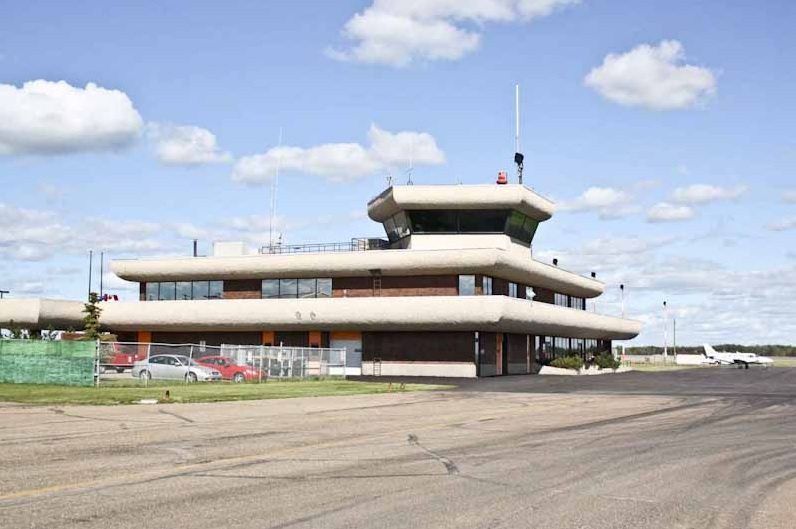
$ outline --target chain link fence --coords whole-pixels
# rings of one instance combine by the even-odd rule
[[[146,383],[151,380],[182,380],[186,382],[215,381],[228,381],[236,383],[250,382],[261,383],[270,378],[281,379],[346,376],[346,349],[307,347],[230,345],[212,346],[197,344],[177,344],[114,342],[102,342],[98,344],[97,382],[134,378]]]
[[[84,341],[9,340],[0,340],[0,382],[22,384],[52,384],[82,386],[91,386],[95,380],[97,349],[96,341]]]

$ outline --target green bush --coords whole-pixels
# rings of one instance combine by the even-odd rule
[[[612,369],[614,370],[620,367],[621,363],[618,359],[615,359],[613,355],[609,352],[603,352],[594,358],[594,362],[599,368],[604,369]]]
[[[553,367],[567,369],[580,370],[584,364],[582,358],[575,356],[568,356],[556,358],[549,363]]]

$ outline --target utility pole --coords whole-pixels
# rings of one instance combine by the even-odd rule
[[[104,263],[104,252],[101,252],[100,257],[100,295],[99,293],[100,300],[102,300],[103,294],[103,285]]]
[[[93,254],[93,250],[89,250],[89,265],[88,288],[88,294],[87,299],[91,298],[90,297],[91,292],[92,288],[92,276]]]
[[[667,322],[668,318],[668,312],[667,303],[665,300],[663,303],[663,335],[664,345],[663,356],[663,360],[664,366],[667,362],[668,352]]]

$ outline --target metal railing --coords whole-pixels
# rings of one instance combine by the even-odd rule
[[[389,241],[378,238],[352,238],[349,242],[315,243],[296,245],[277,244],[260,247],[260,254],[266,255],[275,254],[325,253],[332,252],[366,251],[373,250],[385,250],[389,248]]]

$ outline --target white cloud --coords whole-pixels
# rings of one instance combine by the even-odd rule
[[[783,200],[788,203],[796,204],[796,190],[788,190],[783,193]]]
[[[765,225],[767,229],[773,231],[785,231],[793,229],[796,229],[796,217],[787,217],[780,219],[774,220]]]
[[[633,196],[625,191],[612,188],[590,187],[579,196],[571,201],[564,201],[559,204],[559,209],[565,211],[598,211],[602,219],[613,219],[623,217],[635,213],[639,211],[638,207],[632,204]]]
[[[341,60],[385,64],[393,66],[405,66],[415,61],[456,60],[477,49],[480,44],[481,35],[479,31],[486,22],[525,22],[550,15],[557,9],[579,3],[579,0],[376,0],[369,7],[353,16],[344,26],[341,36],[352,42],[352,47],[342,50],[328,49],[327,54],[334,59]]]
[[[661,202],[649,209],[647,213],[647,221],[655,223],[662,222],[671,222],[688,220],[694,217],[695,212],[691,207],[684,205],[677,205]]]
[[[13,85],[0,84],[0,154],[22,154],[45,155],[118,149],[136,141],[144,122],[125,92],[103,88],[89,82],[84,88],[74,87],[63,81],[55,82],[38,80],[26,82],[19,88]]]
[[[349,181],[384,170],[390,167],[408,165],[410,161],[416,165],[437,165],[445,162],[445,155],[438,147],[434,138],[430,134],[408,131],[392,133],[371,125],[368,135],[370,144],[366,147],[357,143],[332,143],[307,148],[297,147],[274,147],[263,154],[241,157],[234,166],[232,177],[233,181],[255,184],[265,183],[272,179],[278,167],[286,173],[305,173],[321,176],[331,181]]]
[[[0,257],[22,261],[39,261],[63,254],[78,255],[86,253],[90,250],[120,253],[151,253],[163,251],[167,248],[162,241],[156,240],[155,236],[162,231],[158,224],[134,221],[124,221],[96,218],[89,218],[73,224],[65,223],[53,212],[20,208],[0,203],[0,224],[3,228],[0,232]]]
[[[689,186],[675,189],[672,197],[674,201],[683,204],[702,204],[722,200],[730,200],[738,198],[747,191],[748,187],[741,185],[727,188],[703,184],[696,184]]]
[[[150,136],[155,143],[155,155],[160,162],[166,165],[178,165],[191,166],[215,163],[222,163],[231,161],[231,154],[221,151],[218,145],[216,137],[213,133],[206,129],[195,126],[154,123],[150,123],[148,128]]]
[[[643,44],[624,54],[610,54],[605,57],[601,66],[594,68],[584,79],[585,85],[595,90],[608,100],[627,106],[637,106],[655,110],[668,110],[692,108],[701,104],[714,95],[716,90],[716,80],[712,71],[706,68],[682,63],[685,59],[684,49],[679,41],[663,41],[657,46]]]

